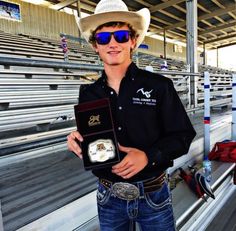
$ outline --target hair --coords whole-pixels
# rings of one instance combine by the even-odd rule
[[[130,34],[131,39],[137,38],[138,36],[137,32],[136,32],[130,24],[125,22],[119,22],[113,21],[115,22],[110,22],[103,24],[99,26],[93,31],[92,31],[90,36],[89,38],[89,42],[94,46],[96,46],[95,36],[96,32],[104,27],[121,27],[127,25],[131,33]]]

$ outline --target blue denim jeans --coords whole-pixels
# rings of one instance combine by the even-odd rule
[[[100,225],[100,231],[132,231],[133,223],[137,222],[139,226],[141,231],[175,231],[175,224],[169,189],[166,182],[158,191],[147,193],[143,193],[143,183],[139,182],[137,185],[140,191],[140,197],[134,200],[128,201],[117,198],[111,191],[111,190],[99,183],[97,193],[97,199],[98,213]]]

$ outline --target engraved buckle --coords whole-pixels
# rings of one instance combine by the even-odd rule
[[[114,195],[123,200],[133,200],[139,197],[139,189],[135,185],[127,183],[119,182],[114,184],[113,183],[112,189],[112,193],[113,191]]]
[[[89,158],[92,163],[100,162],[104,162],[115,157],[115,147],[111,139],[99,139],[93,142],[88,145],[88,154]]]

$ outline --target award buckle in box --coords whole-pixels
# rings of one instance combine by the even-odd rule
[[[120,161],[119,153],[118,149],[116,136],[113,123],[110,105],[110,102],[108,98],[105,98],[97,100],[79,104],[74,107],[77,126],[77,128],[81,135],[83,136],[84,140],[81,144],[82,152],[83,156],[84,168],[87,170],[106,167],[111,166]]]

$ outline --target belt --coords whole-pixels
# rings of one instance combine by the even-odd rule
[[[113,194],[117,196],[119,198],[125,200],[133,200],[139,197],[140,195],[140,191],[138,187],[137,188],[138,183],[136,182],[132,183],[122,182],[116,182],[114,183],[108,180],[102,178],[98,180],[102,185],[111,190]],[[161,175],[153,179],[152,179],[145,181],[142,182],[143,184],[144,193],[147,193],[159,190],[161,188],[165,181],[166,177],[165,173],[162,173]]]

